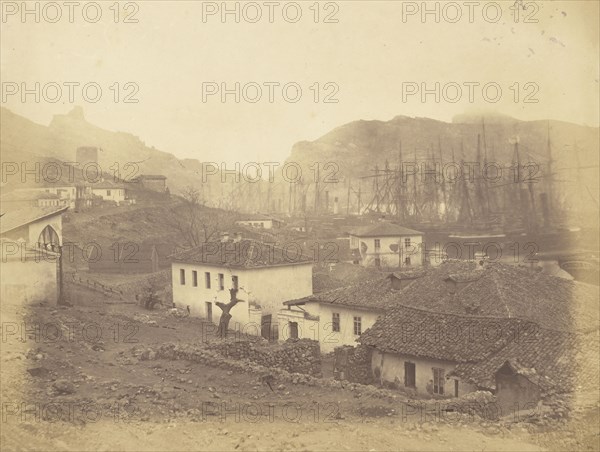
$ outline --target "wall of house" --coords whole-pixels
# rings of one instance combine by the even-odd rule
[[[32,259],[23,259],[20,254],[2,260],[1,267],[2,279],[0,284],[1,290],[1,298],[4,303],[9,303],[13,305],[23,306],[30,303],[36,303],[45,302],[56,305],[58,297],[57,270],[57,259],[53,257],[43,257],[46,255],[40,255],[40,259],[37,262]]]
[[[174,262],[172,268],[173,301],[180,307],[190,306],[191,315],[207,318],[207,302],[212,303],[212,321],[217,324],[222,310],[214,303],[218,301],[225,303],[230,301],[230,290],[232,286],[232,276],[237,276],[239,289],[237,297],[244,301],[236,305],[231,311],[232,318],[230,322],[231,329],[237,323],[243,328],[251,328],[245,325],[252,323],[257,323],[257,314],[250,315],[250,310],[253,306],[260,305],[260,315],[273,314],[272,324],[276,322],[277,314],[283,302],[290,299],[301,298],[312,294],[312,264],[308,264],[273,267],[264,267],[253,269],[228,269],[221,267],[196,264],[186,264]],[[219,290],[218,273],[224,274],[224,290]],[[210,272],[211,288],[207,290],[205,282],[205,272]],[[198,275],[198,286],[194,288],[192,273],[195,269]],[[185,269],[185,285],[180,284],[180,269]]]
[[[521,410],[533,409],[537,404],[541,397],[539,387],[533,383],[524,376],[512,373],[506,373],[498,372],[496,375],[496,389],[497,404],[501,407],[503,415]]]
[[[121,188],[93,188],[92,191],[93,195],[101,196],[103,200],[108,201],[113,201],[119,203],[123,202],[125,199],[125,189]],[[110,192],[110,194],[107,193]]]
[[[327,353],[333,351],[334,348],[344,345],[348,345],[357,346],[356,340],[361,336],[354,334],[354,317],[361,317],[361,328],[363,333],[374,324],[381,314],[380,312],[354,308],[313,303],[318,306],[318,313],[320,320],[319,340],[321,344],[322,352]],[[334,332],[332,326],[333,313],[340,313],[340,332]]]
[[[410,235],[412,236],[390,237],[360,237],[350,236],[350,245],[352,249],[359,249],[362,257],[361,265],[371,267],[376,265],[376,258],[380,258],[381,266],[388,267],[405,267],[405,258],[410,257],[411,263],[410,267],[421,266],[423,262],[422,251],[421,245],[423,240],[421,235]],[[400,245],[401,256],[396,252],[392,251],[389,245]],[[405,248],[405,239],[410,238],[411,242],[410,248]],[[375,245],[375,239],[380,239],[380,247],[377,251]],[[366,244],[367,248],[366,253],[362,251],[362,243]]]
[[[446,377],[456,366],[454,362],[389,353],[382,352],[374,348],[372,355],[371,364],[371,368],[375,377],[379,371],[381,380],[387,382],[394,382],[399,381],[400,386],[404,388],[405,366],[405,362],[410,362],[415,364],[415,388],[416,393],[424,396],[433,395],[428,393],[427,386],[430,380],[433,380],[433,368],[444,368]],[[455,397],[455,380],[446,378],[444,386],[444,397]],[[458,394],[460,396],[476,390],[474,386],[465,382],[459,381]]]
[[[212,322],[218,325],[221,311],[216,302],[228,303],[230,299],[229,289],[232,288],[232,276],[237,275],[239,279],[238,286],[243,286],[245,279],[242,271],[227,269],[222,267],[174,262],[172,266],[172,276],[173,302],[179,307],[183,308],[190,306],[191,315],[204,318],[208,318],[208,309],[206,303],[211,303],[212,309]],[[234,323],[244,325],[250,322],[248,296],[242,291],[238,291],[238,298],[245,301],[237,304],[230,312],[232,316],[230,323],[230,328],[234,328]],[[219,289],[218,273],[224,274],[224,290]],[[205,279],[205,272],[210,272],[211,287],[207,289]],[[185,269],[185,285],[180,284],[180,269]],[[193,286],[193,271],[197,271],[198,278],[196,287]]]
[[[298,324],[298,338],[302,339],[319,340],[319,320],[312,318],[306,318],[305,313],[298,308],[292,307],[289,309],[282,309],[277,315],[278,337],[281,342],[291,338],[290,322],[294,322]],[[323,352],[321,343],[321,352]]]
[[[354,334],[354,317],[360,317],[362,332],[371,327],[382,313],[378,312],[341,306],[337,306],[315,303],[309,303],[301,307],[313,317],[318,317],[318,321],[305,317],[304,312],[298,308],[285,309],[279,310],[278,317],[281,322],[279,326],[279,339],[284,340],[289,338],[289,322],[297,322],[299,337],[319,341],[322,353],[330,353],[337,347],[348,345],[354,346],[358,345],[356,340],[360,336]],[[333,332],[333,313],[338,313],[340,317],[340,332]]]
[[[313,294],[312,282],[312,262],[295,265],[290,265],[274,267],[265,267],[253,269],[247,269],[243,270],[243,280],[240,276],[239,286],[244,289],[250,299],[261,306],[264,314],[272,314],[275,318],[279,311],[283,306],[284,301],[302,298],[309,296]]]
[[[273,221],[271,220],[239,220],[241,221],[236,221],[236,224],[248,226],[257,227],[267,229],[272,229],[273,227]]]

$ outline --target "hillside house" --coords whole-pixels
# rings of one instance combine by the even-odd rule
[[[189,306],[192,315],[203,317],[218,325],[221,311],[216,302],[228,303],[230,299],[230,289],[238,289],[237,298],[241,300],[230,312],[232,316],[230,328],[240,328],[244,333],[271,337],[273,331],[277,332],[276,315],[285,300],[305,297],[312,294],[312,260],[303,255],[298,247],[279,248],[259,241],[238,238],[231,240],[226,236],[220,241],[207,243],[194,248],[176,253],[172,256],[172,274],[173,300],[176,306],[183,307]]]
[[[360,337],[359,342],[371,348],[371,369],[376,378],[386,382],[392,382],[426,396],[457,396],[480,388],[497,391],[502,403],[507,406],[516,400],[538,400],[545,390],[543,386],[551,380],[554,389],[573,378],[575,363],[567,358],[568,348],[574,356],[589,345],[567,338],[577,335],[597,334],[598,322],[597,287],[558,278],[525,268],[503,264],[449,261],[416,277],[398,292],[387,294],[381,302],[390,306],[385,315]],[[531,375],[544,376],[533,382]],[[526,384],[524,378],[537,387]],[[403,279],[395,277],[396,284]],[[565,384],[564,390],[572,385]]]
[[[273,217],[265,215],[259,214],[242,214],[238,220],[235,223],[239,225],[251,226],[252,227],[266,229],[275,229],[281,227],[283,221]]]
[[[91,184],[90,188],[93,195],[100,197],[104,201],[110,201],[115,203],[120,206],[126,202],[126,190],[124,184],[107,179],[101,181],[93,184]]]
[[[2,270],[1,295],[3,300],[9,300],[20,305],[31,302],[45,302],[55,303],[59,300],[60,276],[60,247],[62,243],[62,214],[69,208],[62,206],[34,207],[30,206],[17,210],[6,210],[0,218],[0,237],[2,249]]]
[[[409,268],[421,266],[423,262],[422,244],[423,240],[423,233],[388,222],[381,221],[374,224],[356,229],[349,233],[351,249],[356,250],[360,253],[360,264],[364,266],[395,268]]]
[[[162,175],[141,175],[136,177],[131,180],[132,183],[138,183],[142,188],[154,191],[160,193],[165,193],[167,188],[166,183],[167,176]]]
[[[67,202],[59,197],[57,194],[51,193],[45,191],[30,189],[20,189],[4,194],[0,198],[0,202],[5,210],[19,209],[23,207],[52,207],[67,206]]]

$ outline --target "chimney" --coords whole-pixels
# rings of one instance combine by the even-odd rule
[[[234,234],[233,241],[234,243],[238,243],[241,242],[242,238],[242,234],[239,232],[235,232]]]
[[[221,236],[221,242],[225,243],[229,241],[229,233],[227,232],[223,232]]]

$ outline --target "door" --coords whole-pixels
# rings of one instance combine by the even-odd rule
[[[267,314],[269,315],[263,315],[261,321],[261,336],[267,340],[271,340],[271,322],[272,318],[271,314]]]
[[[206,315],[209,322],[212,322],[212,303],[210,302],[206,302]]]
[[[296,322],[289,322],[290,338],[293,339],[298,339],[298,323]]]
[[[415,387],[416,383],[416,368],[415,363],[410,362],[406,362],[404,363],[405,371],[405,386],[408,387]]]

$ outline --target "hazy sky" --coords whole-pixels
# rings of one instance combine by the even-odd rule
[[[413,7],[421,8],[421,2],[363,1],[321,2],[316,24],[314,2],[298,2],[303,17],[292,24],[298,8],[289,1],[273,5],[273,23],[269,23],[269,5],[261,1],[249,6],[240,2],[240,23],[235,23],[235,16],[203,15],[203,9],[220,8],[222,2],[152,1],[121,3],[118,22],[114,23],[113,2],[101,2],[102,18],[96,23],[88,23],[82,15],[83,2],[75,10],[70,24],[68,6],[61,6],[61,19],[52,24],[57,10],[40,10],[40,24],[31,16],[10,15],[22,2],[3,2],[1,50],[2,105],[35,121],[48,125],[54,113],[67,113],[75,104],[83,106],[87,120],[103,128],[134,133],[148,144],[181,157],[215,161],[285,160],[294,142],[313,139],[346,122],[361,119],[389,120],[398,114],[448,120],[469,108],[494,109],[521,119],[556,119],[595,126],[599,124],[598,47],[598,1],[546,1],[524,2],[516,23],[511,9],[512,1],[480,2],[473,6],[473,23],[469,18],[469,6],[461,1],[453,4],[439,3],[440,15],[438,24],[434,15],[406,15]],[[202,99],[203,82],[226,83],[231,90],[238,81],[249,99],[256,95],[255,83],[262,88],[262,99],[254,103],[228,95],[224,104],[219,94]],[[403,98],[403,83],[427,84],[430,89],[439,81],[442,96],[438,104],[431,93],[423,103],[420,94]],[[32,96],[6,95],[23,81],[32,89],[36,81],[47,88],[38,104]],[[96,104],[83,98],[81,84],[96,82],[104,91]],[[297,103],[285,101],[281,86],[290,83],[298,84],[303,91]],[[138,103],[123,103],[127,82],[136,83]],[[497,103],[490,102],[497,95],[491,84],[487,92],[489,102],[483,98],[482,85],[495,82],[502,90]],[[63,85],[62,96],[57,103],[48,102],[57,95],[50,83]],[[78,82],[71,104],[65,82]],[[474,104],[469,102],[468,82],[481,84],[474,87]],[[270,103],[267,82],[280,83],[273,87],[274,103]],[[114,100],[114,82],[120,83],[119,103]],[[139,23],[122,23],[128,11]],[[87,6],[85,17],[93,21],[95,9]],[[256,15],[258,5],[263,17],[258,22],[249,23]],[[339,103],[323,103],[328,93]],[[500,5],[501,18],[495,23],[496,5]],[[456,17],[458,4],[462,17],[454,23],[448,22]],[[319,83],[319,102],[315,102],[315,83]],[[292,84],[287,91],[288,99],[296,95]],[[456,83],[462,87],[462,96],[457,99]],[[323,23],[328,14],[338,23]],[[538,103],[524,102],[527,94]],[[228,2],[228,8],[235,9],[237,2]],[[438,2],[427,2],[432,10]],[[89,99],[96,95],[90,87]]]

